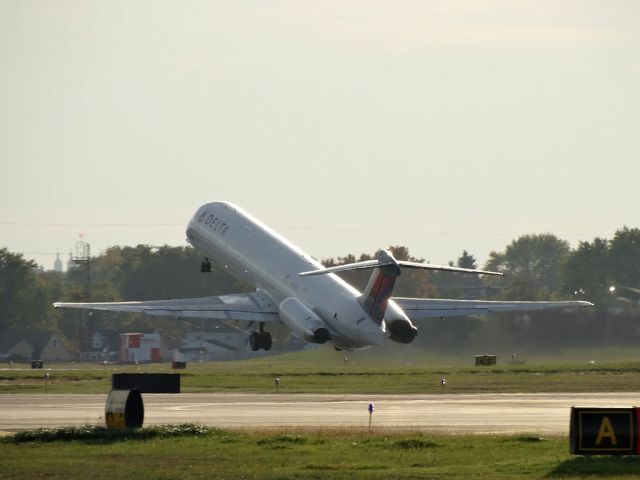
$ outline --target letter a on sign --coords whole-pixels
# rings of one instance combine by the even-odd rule
[[[570,435],[570,450],[572,454],[585,455],[640,455],[640,445],[638,437],[638,415],[640,408],[604,407],[572,407],[571,412]]]
[[[609,438],[612,446],[617,446],[617,439],[611,423],[609,417],[605,416],[602,420],[595,442],[595,444],[599,446],[604,438]]]

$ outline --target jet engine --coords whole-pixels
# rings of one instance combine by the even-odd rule
[[[389,320],[385,320],[386,325],[389,335],[389,339],[396,342],[405,344],[410,343],[414,340],[418,332],[417,328],[412,324],[410,320],[399,318],[400,319]]]
[[[283,300],[279,306],[279,313],[282,321],[292,332],[295,336],[308,342],[322,344],[326,342],[330,339],[330,334],[324,323],[319,316],[298,299],[294,297],[290,297]]]
[[[418,330],[404,312],[395,302],[389,300],[389,302],[385,316],[385,323],[389,339],[395,342],[407,344],[412,342],[418,334]]]

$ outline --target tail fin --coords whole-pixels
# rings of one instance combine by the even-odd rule
[[[384,251],[379,254],[378,259],[382,265],[375,268],[363,293],[358,299],[359,302],[374,321],[379,325],[382,323],[389,300],[392,295],[396,279],[401,273],[400,268],[391,255]]]

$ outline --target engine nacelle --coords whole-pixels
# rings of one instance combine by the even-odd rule
[[[418,331],[416,327],[407,319],[396,319],[389,321],[385,321],[390,340],[400,343],[405,343],[403,344],[411,343],[417,335]]]
[[[294,297],[289,297],[282,301],[279,306],[279,312],[282,322],[292,331],[293,335],[308,342],[322,344],[326,342],[331,338],[329,332],[324,323],[319,316],[298,299]]]

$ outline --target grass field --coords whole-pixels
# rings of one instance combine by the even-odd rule
[[[11,436],[0,440],[0,479],[69,479],[82,478],[191,479],[202,478],[247,479],[290,479],[462,478],[487,479],[534,478],[640,478],[640,459],[625,457],[575,457],[568,454],[568,439],[564,437],[541,438],[536,435],[506,436],[450,436],[355,430],[300,430],[249,432],[205,428],[205,432],[187,432],[182,435],[141,435],[133,432],[85,438],[73,435],[52,442],[34,441],[16,444]],[[463,364],[459,359],[407,356],[382,357],[369,354],[345,354],[319,350],[241,361],[192,364],[182,372],[182,392],[230,392],[273,393],[275,376],[281,377],[280,393],[432,393],[440,391],[440,378],[447,378],[446,391],[450,393],[495,392],[556,392],[640,391],[640,363],[634,350],[564,352],[555,356],[527,356],[525,364],[478,367]],[[48,365],[43,371],[16,367],[0,369],[0,393],[108,393],[113,372],[171,372],[169,364],[128,366],[85,364]],[[50,378],[45,385],[44,373],[50,373]]]
[[[568,454],[568,439],[559,437],[543,438],[531,435],[497,437],[487,436],[445,436],[414,434],[406,435],[349,431],[244,433],[214,429],[209,429],[196,435],[191,431],[184,435],[137,439],[135,432],[126,432],[118,436],[49,442],[14,443],[10,437],[0,442],[0,476],[4,479],[70,479],[90,477],[94,480],[120,478],[153,479],[189,479],[212,478],[237,479],[298,479],[455,478],[494,479],[529,478],[637,478],[640,474],[640,460],[628,457],[576,457]]]
[[[506,393],[559,392],[640,391],[640,363],[634,349],[609,351],[606,355],[600,350],[571,352],[543,357],[529,356],[526,364],[489,367],[463,366],[446,358],[403,356],[382,357],[360,352],[347,354],[320,349],[315,351],[303,352],[238,361],[203,363],[191,363],[186,370],[180,370],[182,392],[225,392],[272,393],[275,389],[274,378],[281,378],[280,393],[411,393],[415,394],[440,392],[440,378],[446,378],[446,392],[453,393],[502,392]],[[0,393],[105,393],[109,392],[112,372],[171,372],[170,363],[132,366],[89,364],[72,364],[48,365],[44,370],[33,370],[25,366],[1,369],[0,374]],[[45,382],[44,373],[49,373],[49,379]]]

